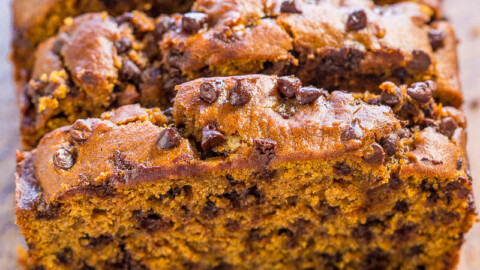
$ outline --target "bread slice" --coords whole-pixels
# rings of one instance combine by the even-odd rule
[[[204,77],[259,73],[282,75],[296,74],[306,86],[310,84],[330,90],[341,89],[357,92],[378,89],[378,85],[385,80],[405,84],[431,79],[437,83],[438,89],[435,93],[436,100],[444,105],[460,106],[463,100],[459,86],[455,35],[450,25],[443,21],[430,22],[432,10],[416,3],[408,2],[385,6],[376,6],[370,1],[363,0],[347,1],[298,1],[292,6],[279,2],[250,1],[196,1],[190,13],[152,18],[141,12],[129,12],[115,18],[103,13],[88,13],[75,18],[62,27],[59,33],[40,44],[37,49],[30,82],[26,83],[21,93],[22,119],[21,130],[22,140],[27,148],[33,147],[42,136],[55,128],[72,123],[79,118],[98,117],[102,112],[137,102],[147,107],[155,106],[165,108],[174,96],[173,87],[181,82]],[[355,21],[364,14],[363,20]]]
[[[57,129],[45,136],[36,149],[30,152],[19,152],[16,185],[16,204],[17,222],[29,246],[28,264],[35,269],[254,269],[454,269],[463,236],[471,226],[475,215],[469,170],[465,150],[465,120],[461,110],[437,104],[432,97],[433,81],[421,82],[409,87],[386,82],[380,85],[381,94],[355,94],[338,91],[328,92],[317,88],[302,86],[295,77],[249,75],[236,77],[200,79],[178,86],[172,113],[163,114],[159,109],[143,109],[136,105],[128,105],[102,115],[100,119],[77,120],[74,125]]]

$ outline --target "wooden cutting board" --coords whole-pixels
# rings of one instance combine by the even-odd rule
[[[0,32],[3,37],[0,41],[0,54],[3,59],[0,63],[0,197],[0,269],[19,269],[16,263],[17,253],[17,248],[25,245],[14,223],[14,186],[15,152],[19,145],[18,123],[19,119],[15,96],[15,90],[11,80],[11,67],[7,60],[7,56],[9,52],[10,30],[10,17],[9,0],[0,0]],[[475,197],[480,200],[480,17],[478,13],[480,9],[480,0],[445,0],[445,14],[455,26],[460,42],[459,48],[461,69],[461,76],[466,102],[464,107],[469,121],[468,136],[468,150],[474,181]],[[458,270],[480,270],[480,224],[477,223],[474,227],[466,236],[466,242],[462,249],[462,253]]]

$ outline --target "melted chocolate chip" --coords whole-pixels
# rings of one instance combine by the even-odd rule
[[[119,74],[121,79],[123,80],[127,80],[136,81],[140,78],[141,72],[139,68],[133,61],[129,60],[124,60]]]
[[[184,14],[184,15],[182,19],[182,29],[186,32],[191,34],[195,34],[196,33],[205,26],[208,20],[208,15],[203,13],[197,12],[191,12]]]
[[[180,145],[181,141],[181,137],[177,129],[173,127],[168,127],[164,129],[163,129],[160,133],[157,140],[157,146],[161,149],[165,150],[169,150],[175,148]]]
[[[398,138],[397,134],[390,134],[381,139],[381,144],[384,149],[387,156],[394,156],[398,148],[398,142],[399,138]]]
[[[428,35],[429,41],[432,47],[433,51],[436,51],[441,48],[444,47],[445,43],[446,36],[445,32],[437,29],[431,29],[428,33]]]
[[[385,159],[385,153],[381,145],[377,143],[374,143],[370,145],[371,151],[368,152],[363,158],[366,162],[371,163],[375,163],[380,164],[384,163]]]
[[[457,170],[461,170],[461,169],[463,165],[463,159],[461,156],[457,161],[456,168]]]
[[[66,247],[61,251],[57,253],[55,253],[58,263],[63,264],[69,264],[73,262],[74,254],[73,250],[69,247]]]
[[[201,146],[204,151],[209,151],[214,148],[224,143],[225,139],[223,134],[216,130],[216,128],[212,125],[208,125],[204,127],[202,131],[202,135]]]
[[[220,81],[210,82],[212,81],[205,81],[207,82],[203,82],[200,86],[199,94],[201,99],[208,103],[212,103],[216,101],[218,98],[220,93],[220,89],[218,88],[221,83]]]
[[[296,97],[297,102],[302,105],[311,104],[315,102],[321,95],[325,95],[325,91],[319,89],[314,87],[302,87],[300,88],[299,88],[295,95]]]
[[[254,139],[253,141],[254,145],[254,149],[253,154],[256,158],[258,163],[264,166],[268,165],[272,159],[276,156],[276,152],[277,142],[273,141],[269,139]]]
[[[363,137],[363,131],[360,126],[359,124],[359,120],[357,119],[355,119],[351,124],[351,125],[347,127],[341,135],[341,140],[344,141],[348,141],[352,139],[359,139]]]
[[[278,91],[284,96],[288,98],[291,98],[295,96],[295,95],[302,85],[301,81],[297,78],[292,76],[283,76],[285,77],[280,77],[277,79]]]
[[[138,223],[139,227],[145,230],[150,233],[153,233],[159,231],[166,231],[173,226],[173,222],[170,220],[162,216],[155,213],[150,212],[144,213],[140,210],[136,210],[138,211],[134,211],[132,216],[137,220],[137,225]]]
[[[235,85],[231,90],[229,96],[229,103],[235,106],[241,106],[247,103],[251,100],[252,97],[248,90],[243,84],[241,80],[237,80]]]
[[[87,141],[91,136],[93,134],[91,124],[86,120],[77,120],[71,127],[69,133],[71,137],[74,142],[81,143]]]
[[[119,40],[115,42],[115,46],[117,50],[117,53],[122,54],[127,52],[130,50],[132,46],[132,41],[128,38],[124,37]]]
[[[353,171],[353,169],[345,162],[338,162],[334,165],[333,166],[337,173],[339,173],[345,176],[351,175]]]
[[[400,103],[401,99],[402,93],[401,89],[394,84],[390,82],[387,82],[383,84],[379,87],[383,90],[380,96],[380,99],[382,103],[391,107],[393,107]]]
[[[436,84],[432,81],[428,81],[424,82],[421,82],[413,84],[413,86],[407,89],[407,93],[411,98],[417,102],[424,104],[429,102],[431,99],[433,95],[433,93],[436,89]]]
[[[295,0],[284,0],[281,5],[280,10],[281,13],[302,13],[302,11],[298,8],[297,7],[295,3]]]
[[[202,210],[202,214],[206,217],[210,219],[217,217],[219,210],[220,209],[216,206],[215,202],[209,201],[207,201],[206,204]]]
[[[457,122],[451,117],[447,117],[443,119],[442,118],[440,125],[439,124],[440,131],[441,133],[450,138],[454,135],[454,133],[458,126]]]
[[[430,56],[425,52],[421,50],[414,50],[412,53],[412,59],[406,64],[407,68],[412,69],[418,71],[427,71],[430,66],[432,62]]]
[[[54,166],[60,169],[64,170],[68,170],[74,166],[75,162],[75,158],[73,154],[69,150],[61,148],[54,153],[53,158],[53,162]]]
[[[136,166],[134,163],[128,160],[125,154],[118,150],[117,149],[114,153],[114,166],[119,170],[133,170]]]
[[[363,9],[359,9],[354,11],[349,15],[347,23],[347,30],[350,31],[355,31],[360,30],[366,27],[367,23],[367,17],[366,13]]]
[[[405,213],[408,211],[409,207],[408,203],[406,201],[402,200],[399,201],[398,200],[393,208],[393,210],[398,212]]]

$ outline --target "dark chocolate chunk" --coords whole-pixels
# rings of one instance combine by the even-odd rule
[[[421,50],[414,50],[412,53],[412,59],[406,64],[407,68],[418,71],[424,71],[428,70],[428,69],[432,63],[430,56],[425,52]]]
[[[224,143],[225,139],[224,135],[220,132],[216,130],[215,126],[211,125],[208,125],[204,127],[202,131],[202,135],[201,146],[204,151],[209,151],[214,148]]]
[[[443,161],[439,160],[431,159],[427,157],[424,157],[420,159],[422,162],[426,164],[439,165],[443,164]]]
[[[366,27],[367,23],[367,16],[366,12],[362,9],[361,9],[353,11],[350,15],[349,15],[347,23],[347,30],[350,31],[355,31],[360,30]]]
[[[322,90],[314,87],[302,87],[300,88],[299,88],[295,95],[296,97],[297,102],[302,105],[311,104],[315,102],[321,95],[325,95],[325,91]]]
[[[141,72],[140,68],[132,61],[130,60],[124,60],[122,64],[122,67],[120,71],[120,78],[123,80],[127,80],[136,81],[140,78]]]
[[[374,143],[370,145],[371,151],[368,152],[363,158],[366,162],[371,163],[375,163],[382,164],[385,160],[385,153],[381,145],[377,143]]]
[[[122,54],[127,52],[131,49],[132,45],[132,41],[128,38],[126,37],[122,37],[121,39],[115,42],[115,46],[117,50],[117,53]]]
[[[399,201],[398,200],[393,208],[393,210],[398,212],[405,213],[408,211],[409,207],[408,203],[406,201],[402,200]]]
[[[444,47],[445,43],[446,35],[444,31],[436,29],[431,29],[428,33],[428,35],[429,41],[432,47],[433,51],[436,51],[441,48]]]
[[[368,224],[358,224],[352,231],[352,237],[356,239],[362,239],[367,241],[368,242],[372,240],[373,235],[370,229]]]
[[[243,84],[241,80],[237,80],[235,86],[230,90],[229,99],[230,104],[234,105],[235,106],[241,106],[247,103],[251,100],[252,97],[248,90]]]
[[[359,120],[357,119],[355,119],[351,124],[351,125],[347,127],[343,133],[341,135],[341,140],[344,141],[348,141],[352,139],[359,139],[363,137],[363,131],[359,124]]]
[[[296,5],[295,0],[284,0],[281,5],[280,10],[281,13],[302,13],[302,12]]]
[[[119,16],[115,19],[117,23],[117,24],[121,24],[126,22],[130,22],[132,21],[134,17],[133,13],[130,12],[126,12]]]
[[[381,139],[381,144],[384,149],[387,156],[394,156],[398,148],[398,139],[399,141],[397,134],[390,134],[385,137]]]
[[[254,139],[253,141],[254,145],[254,149],[253,154],[257,160],[257,162],[263,166],[267,166],[270,162],[276,155],[277,142],[274,141],[269,139]]]
[[[175,148],[180,145],[181,141],[181,137],[177,129],[173,127],[167,127],[160,132],[157,142],[157,146],[161,149],[165,150],[169,150]]]
[[[71,127],[69,133],[71,137],[74,142],[81,143],[87,141],[90,137],[93,134],[91,125],[89,121],[80,119],[75,122]]]
[[[54,166],[60,169],[64,170],[68,170],[74,166],[75,162],[75,158],[73,154],[73,153],[66,149],[62,148],[61,148],[54,153],[53,158],[53,162]]]
[[[450,138],[454,135],[455,130],[457,129],[458,125],[454,118],[450,117],[445,117],[447,118],[442,119],[440,125],[439,124],[440,131],[441,133]]]
[[[220,89],[218,89],[220,81],[210,82],[212,81],[205,81],[207,82],[203,82],[200,86],[199,93],[201,99],[208,103],[212,103],[215,102],[218,98],[220,93]]]
[[[173,29],[175,25],[175,22],[173,18],[165,16],[166,17],[162,17],[155,26],[155,30],[153,32],[155,36],[157,39],[161,39],[163,35],[164,34],[169,30]]]
[[[173,115],[173,107],[168,107],[170,108],[165,109],[163,112],[164,115],[172,117]]]
[[[56,253],[55,254],[59,264],[69,264],[73,262],[74,254],[73,250],[69,247],[64,247],[60,252]]]
[[[291,98],[295,96],[295,95],[302,85],[301,80],[293,76],[285,76],[283,77],[279,77],[277,80],[277,85],[279,93],[288,98]]]
[[[136,219],[137,220],[137,224],[143,229],[150,233],[153,233],[159,231],[166,231],[172,227],[174,223],[170,220],[158,214],[154,213],[150,211],[146,213],[144,213],[140,210],[136,210],[138,211],[134,211],[132,217]]]
[[[206,25],[208,20],[208,15],[204,13],[196,12],[190,12],[183,15],[182,20],[182,29],[186,32],[191,34],[195,34],[196,33]]]
[[[461,169],[463,165],[463,159],[461,156],[457,161],[456,168],[457,170],[461,170]]]
[[[345,162],[337,162],[334,166],[333,164],[334,169],[339,173],[345,176],[351,175],[353,171],[353,169]]]
[[[391,107],[393,107],[400,103],[402,95],[402,93],[401,89],[394,84],[390,82],[385,82],[387,83],[382,84],[380,88],[382,89],[382,92],[380,96],[380,99],[382,103]]]
[[[219,210],[219,209],[216,205],[216,203],[209,200],[209,201],[206,202],[206,204],[202,210],[202,214],[206,217],[210,219],[217,217]]]
[[[412,85],[413,86],[407,89],[407,93],[411,98],[417,102],[424,104],[429,102],[431,99],[433,95],[433,93],[436,89],[436,84],[432,81],[428,81],[424,82],[419,82]]]

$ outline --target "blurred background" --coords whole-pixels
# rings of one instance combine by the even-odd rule
[[[19,118],[16,102],[14,85],[11,80],[11,66],[8,59],[10,51],[11,27],[10,0],[0,0],[0,114],[0,269],[17,269],[17,249],[25,245],[14,222],[14,193],[15,150],[19,148],[19,136],[18,132]],[[459,42],[459,53],[462,83],[466,102],[464,106],[468,121],[468,152],[474,180],[475,197],[477,202],[477,209],[480,208],[480,78],[480,18],[478,14],[480,10],[480,0],[444,0],[444,15],[452,22],[456,29]],[[466,236],[466,242],[463,247],[458,270],[480,270],[480,223],[476,223],[474,227]]]

